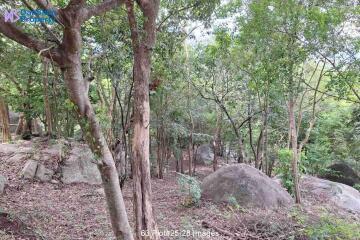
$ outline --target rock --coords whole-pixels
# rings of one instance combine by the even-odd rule
[[[54,184],[58,184],[60,182],[54,179],[52,179],[51,178],[50,183]]]
[[[246,164],[233,164],[221,168],[215,172],[207,176],[202,183],[202,197],[216,202],[229,202],[230,200],[235,198],[238,204],[243,207],[272,208],[276,208],[291,205],[293,201],[290,195],[279,185],[260,171]]]
[[[328,180],[345,184],[353,187],[354,185],[359,184],[360,184],[360,178],[359,176],[351,167],[344,163],[337,163],[328,167],[329,172],[320,176],[320,177]]]
[[[26,179],[33,179],[35,176],[38,165],[38,162],[33,160],[28,160],[25,165],[21,173],[21,176]]]
[[[19,163],[23,160],[29,156],[26,154],[19,153],[17,154],[16,154],[6,160],[6,162]]]
[[[53,175],[54,175],[54,171],[46,168],[43,164],[39,164],[37,169],[36,172],[35,177],[41,181],[43,182],[47,182],[51,180]]]
[[[101,196],[105,196],[105,193],[103,188],[98,188],[100,189],[96,189],[95,192],[96,194]]]
[[[205,164],[211,164],[213,160],[214,156],[214,153],[211,145],[209,144],[203,144],[198,147],[196,151],[196,164],[204,165]]]
[[[5,188],[7,184],[7,178],[3,177],[5,176],[0,175],[0,194],[1,194],[3,193]]]
[[[303,176],[301,179],[301,188],[303,192],[303,196],[309,198],[310,200],[317,199],[329,203],[333,206],[336,206],[342,209],[352,212],[360,213],[360,192],[353,188],[347,185],[315,177],[309,176]]]
[[[75,146],[71,151],[68,159],[66,159],[61,167],[62,177],[61,181],[66,184],[77,183],[101,184],[101,178],[100,173],[95,162],[95,159],[89,148],[86,146]]]

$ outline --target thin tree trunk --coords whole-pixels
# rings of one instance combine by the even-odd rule
[[[0,96],[0,114],[2,125],[2,142],[9,142],[11,141],[10,122],[9,113],[9,109],[7,104],[4,99]]]
[[[52,115],[49,100],[49,96],[48,89],[49,85],[48,80],[48,69],[49,63],[47,59],[45,59],[43,60],[44,70],[43,86],[44,92],[44,105],[45,109],[46,125],[46,135],[51,136],[52,136],[53,132],[52,121]]]
[[[15,132],[16,135],[21,135],[24,130],[25,124],[25,117],[23,113],[20,113],[18,124]]]
[[[222,123],[222,110],[217,108],[217,115],[216,126],[214,136],[213,147],[214,145],[214,152],[213,167],[213,171],[216,171],[218,168],[218,155],[220,152],[221,142],[220,135]]]
[[[295,104],[293,99],[291,98],[288,103],[289,122],[290,136],[291,141],[292,157],[292,164],[291,162],[292,168],[292,173],[294,185],[294,191],[296,203],[300,204],[301,202],[300,188],[299,184],[298,163],[298,145],[297,141],[296,122],[295,117],[294,106]]]

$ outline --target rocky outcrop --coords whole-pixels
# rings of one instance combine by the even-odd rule
[[[347,185],[315,177],[309,176],[303,176],[301,179],[301,188],[304,196],[311,201],[316,199],[316,200],[324,202],[348,211],[353,212],[360,213],[360,192],[353,188]]]
[[[66,184],[77,183],[101,184],[101,176],[99,171],[97,167],[95,159],[89,148],[85,145],[80,145],[74,147],[69,154],[69,158],[63,161],[61,168],[61,172],[62,176],[61,181]]]
[[[196,164],[204,165],[207,164],[211,164],[213,160],[214,156],[214,154],[212,146],[209,144],[203,144],[198,147],[196,151]]]
[[[54,174],[54,171],[50,169],[48,169],[42,164],[37,161],[33,160],[28,160],[25,165],[21,173],[21,176],[26,179],[35,179],[39,180],[43,182],[47,182],[51,180]]]
[[[345,184],[353,187],[354,185],[359,184],[360,184],[360,177],[351,167],[344,163],[337,163],[332,165],[327,168],[327,173],[320,176],[320,177],[328,180]]]
[[[0,175],[0,194],[4,194],[3,193],[7,184],[7,178],[3,177],[5,176]]]
[[[291,205],[293,201],[290,195],[279,185],[260,171],[246,164],[236,164],[223,167],[205,178],[202,184],[202,199],[208,199],[215,202],[228,202],[232,199],[236,199],[237,203],[242,207],[275,208]]]

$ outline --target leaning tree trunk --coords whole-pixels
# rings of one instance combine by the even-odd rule
[[[113,230],[117,239],[133,240],[134,239],[131,231],[121,190],[117,171],[113,157],[103,134],[88,96],[89,82],[83,78],[80,54],[81,52],[81,39],[80,26],[76,22],[75,25],[66,26],[64,32],[64,61],[62,69],[66,85],[71,101],[75,104],[80,124],[84,132],[85,138],[93,153],[99,160],[98,165],[101,175],[109,213]],[[70,15],[63,16],[69,23],[73,22],[74,16]]]
[[[1,96],[0,99],[0,114],[2,125],[2,142],[10,142],[11,140],[10,124],[9,111],[8,106],[5,101]]]
[[[294,187],[294,191],[296,203],[300,204],[301,202],[300,188],[299,184],[298,163],[298,149],[297,136],[296,125],[294,109],[294,100],[290,99],[288,103],[289,125],[290,138],[291,142],[292,156],[292,162],[291,164],[292,168],[292,172]]]

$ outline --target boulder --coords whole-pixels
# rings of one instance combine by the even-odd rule
[[[231,202],[234,198],[241,207],[269,208],[276,208],[291,205],[293,201],[290,195],[279,185],[270,178],[257,169],[245,164],[235,164],[231,165],[225,166],[215,172],[207,176],[202,183],[202,197],[216,202]]]
[[[7,178],[3,177],[5,176],[0,175],[0,193],[1,195],[4,191],[5,187],[7,184]]]
[[[212,146],[209,144],[203,144],[198,147],[196,151],[196,164],[204,165],[207,164],[211,164],[213,160],[214,156],[214,154]]]
[[[54,174],[54,171],[50,169],[47,169],[43,164],[39,164],[36,171],[35,177],[41,181],[43,182],[47,182],[51,180]]]
[[[35,176],[38,165],[38,162],[33,160],[28,160],[25,165],[21,172],[21,176],[26,179],[33,179]]]
[[[301,179],[301,188],[304,194],[302,195],[312,200],[316,199],[322,201],[323,201],[337,207],[351,212],[360,213],[360,192],[353,188],[347,185],[315,177],[309,176],[303,176]]]
[[[359,176],[351,167],[344,163],[337,163],[328,167],[327,170],[330,170],[325,174],[321,175],[320,177],[328,180],[345,184],[353,187],[354,185],[359,184],[360,184],[360,178]]]
[[[47,182],[51,180],[53,175],[54,175],[54,171],[50,169],[47,169],[44,165],[39,163],[38,161],[32,160],[28,160],[25,165],[21,173],[21,176],[26,179],[37,179],[43,182]]]
[[[62,176],[61,181],[66,184],[77,183],[101,184],[101,176],[96,163],[95,158],[89,148],[85,145],[76,146],[70,151],[68,159],[64,160],[62,167],[61,165],[61,170]]]

